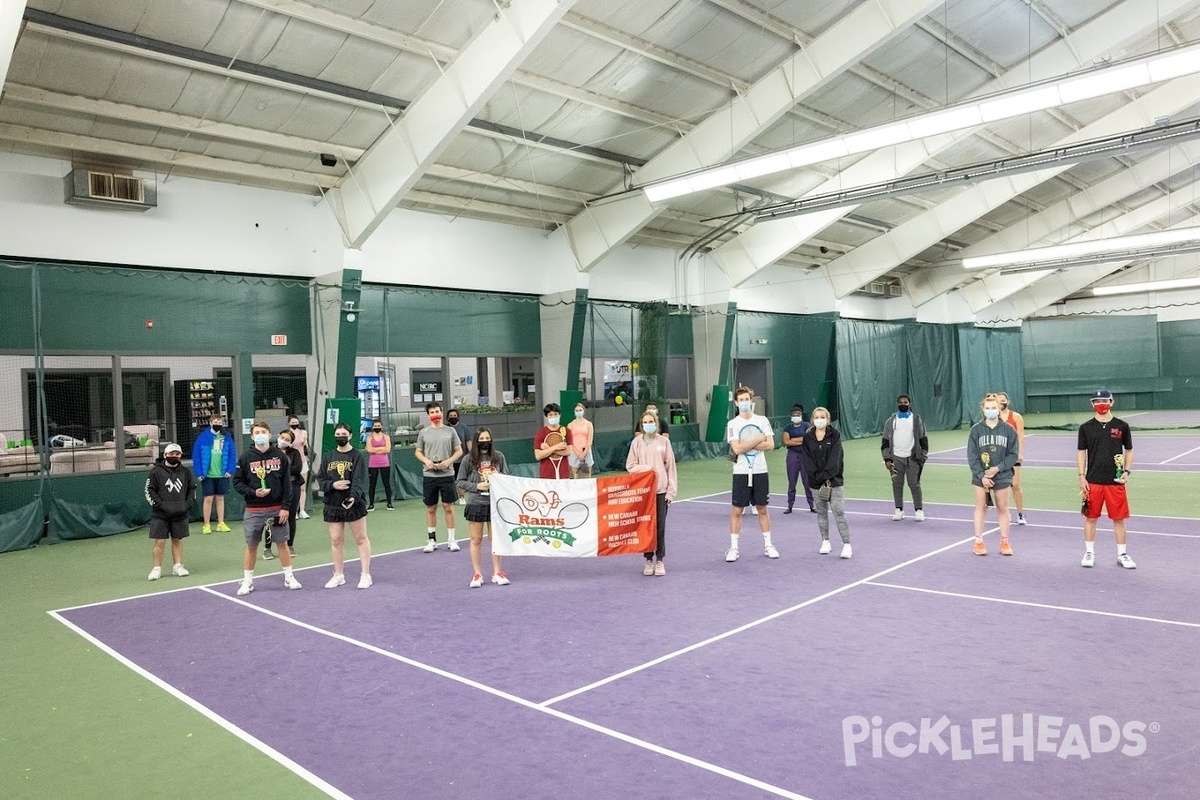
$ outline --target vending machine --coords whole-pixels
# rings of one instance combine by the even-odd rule
[[[360,435],[364,441],[374,419],[382,417],[381,380],[380,376],[358,376],[355,381],[356,393],[361,405]]]

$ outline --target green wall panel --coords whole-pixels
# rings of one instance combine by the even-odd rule
[[[794,403],[802,403],[809,412],[818,405],[829,407],[836,417],[836,381],[835,332],[837,317],[832,315],[791,315],[738,311],[732,356],[736,359],[771,358],[771,392],[770,405],[775,415],[785,415]],[[750,339],[767,339],[767,345],[749,345]]]
[[[540,306],[537,297],[507,294],[392,287],[364,284],[361,289],[358,342],[358,353],[451,356],[507,355],[531,355],[541,353],[540,322]]]
[[[1185,320],[1159,323],[1160,346],[1163,376],[1173,378],[1173,390],[1157,397],[1157,408],[1200,408],[1200,320]]]
[[[1128,316],[1108,315],[1099,317],[1075,317],[1063,319],[1028,320],[1022,325],[1021,336],[1026,381],[1034,384],[1045,381],[1077,380],[1097,385],[1111,385],[1112,391],[1132,391],[1139,379],[1160,377],[1160,366],[1157,319],[1151,315]]]

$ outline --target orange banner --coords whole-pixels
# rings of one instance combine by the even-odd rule
[[[604,476],[596,478],[598,528],[597,556],[603,556],[644,553],[654,550],[657,544],[656,523],[656,480],[652,471],[630,475]]]

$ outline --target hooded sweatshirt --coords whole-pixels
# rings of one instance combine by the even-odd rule
[[[182,461],[173,467],[167,465],[164,458],[160,457],[156,460],[149,473],[145,486],[145,496],[152,509],[152,517],[169,520],[185,519],[189,516],[194,499],[196,483],[191,470],[183,466]]]
[[[823,440],[818,441],[816,429],[812,430],[805,437],[803,444],[803,455],[808,469],[809,487],[816,489],[828,482],[835,487],[844,485],[843,472],[843,461],[844,455],[839,432],[833,426],[826,426]]]
[[[245,499],[247,511],[268,511],[288,508],[292,492],[292,482],[290,476],[290,462],[287,456],[272,444],[265,452],[252,446],[238,458],[232,480],[234,489]],[[270,491],[263,497],[256,496],[256,491],[264,486]]]

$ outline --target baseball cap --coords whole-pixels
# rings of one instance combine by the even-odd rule
[[[175,443],[168,443],[163,450],[164,455],[174,452],[182,454],[182,449],[180,445]]]
[[[1112,401],[1113,397],[1112,393],[1106,389],[1100,389],[1092,393],[1091,397],[1091,401],[1104,400]]]

